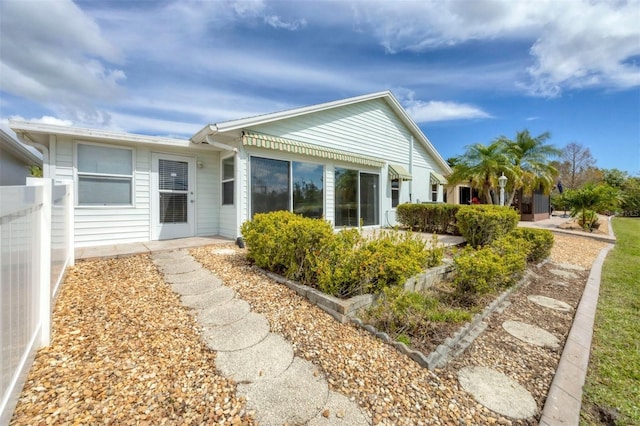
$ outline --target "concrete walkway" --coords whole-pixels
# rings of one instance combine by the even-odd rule
[[[184,305],[196,310],[196,319],[203,328],[203,340],[210,349],[216,351],[216,367],[223,375],[237,381],[237,394],[246,398],[247,409],[253,411],[255,419],[262,425],[302,424],[317,425],[370,425],[370,421],[357,404],[341,394],[331,391],[321,370],[310,362],[294,356],[293,346],[281,336],[271,332],[266,317],[251,311],[249,304],[238,298],[235,292],[191,257],[186,249],[173,251],[153,253],[152,258],[174,291],[179,294]]]
[[[215,244],[224,244],[234,242],[234,240],[218,236],[209,236],[205,237],[194,237],[133,243],[119,244],[115,244],[75,248],[75,259],[85,259],[83,260],[106,258],[120,257],[138,254],[176,250],[181,249],[198,247]]]
[[[556,216],[551,216],[550,218],[534,222],[524,221],[520,221],[518,224],[519,227],[547,229],[553,232],[563,234],[578,236],[595,239],[604,242],[615,243],[616,239],[610,224],[610,219],[605,216],[601,216],[601,222],[607,221],[600,226],[607,227],[608,231],[608,235],[588,232],[579,230],[573,230],[560,228],[561,225],[573,219],[571,217],[560,215]]]

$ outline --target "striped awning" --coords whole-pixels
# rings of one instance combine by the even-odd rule
[[[244,146],[249,146],[316,157],[374,167],[381,168],[385,163],[381,160],[348,152],[293,140],[264,134],[247,131],[243,131],[242,138],[242,142]]]
[[[395,164],[389,164],[388,167],[389,175],[391,179],[399,179],[404,181],[408,181],[412,180],[412,176],[403,166]]]
[[[447,183],[447,179],[443,176],[435,172],[431,172],[430,174],[431,176],[431,180],[443,185],[446,185]]]

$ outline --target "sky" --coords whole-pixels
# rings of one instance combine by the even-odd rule
[[[8,119],[14,119],[185,138],[209,124],[387,90],[391,91],[445,159],[463,154],[466,146],[477,143],[488,144],[501,135],[515,139],[516,132],[527,129],[535,136],[550,131],[549,143],[561,148],[574,141],[589,149],[600,168],[616,168],[640,176],[640,0],[546,0],[330,1],[278,1],[258,0],[200,1],[0,0],[0,128],[8,130]]]

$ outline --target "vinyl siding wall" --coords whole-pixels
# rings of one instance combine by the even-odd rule
[[[430,201],[430,171],[442,172],[420,142],[414,141],[411,156],[412,134],[383,99],[331,109],[249,128],[253,131],[309,143],[325,147],[338,149],[377,158],[387,162],[402,165],[408,170],[411,160],[413,180],[402,182],[400,192],[400,203],[422,201]],[[335,206],[334,181],[334,168],[339,167],[377,173],[380,173],[381,198],[380,217],[381,225],[395,225],[395,213],[391,206],[391,186],[386,167],[375,169],[349,164],[325,163],[325,217],[333,223]],[[270,158],[289,159],[285,154],[272,151],[266,155]],[[248,202],[243,211],[242,218],[249,218]],[[247,151],[249,155],[260,155],[261,150],[252,149]],[[304,161],[304,158],[293,158],[298,161]]]
[[[135,146],[133,150],[134,172],[134,198],[132,207],[75,207],[75,225],[74,230],[76,247],[80,247],[150,241],[151,237],[151,223],[150,212],[151,204],[150,181],[152,152],[159,152],[192,156],[203,163],[203,169],[197,169],[196,184],[196,235],[214,235],[218,233],[219,219],[217,212],[219,204],[219,161],[217,152],[190,152],[162,147],[156,151],[147,146]],[[75,172],[75,144],[84,141],[58,137],[55,141],[51,155],[55,162],[55,179],[59,181],[74,181],[74,188],[78,188]],[[106,146],[123,147],[132,147],[129,145],[101,144]]]

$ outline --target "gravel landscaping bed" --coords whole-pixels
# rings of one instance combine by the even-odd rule
[[[54,311],[52,345],[39,351],[13,417],[12,424],[202,424],[253,424],[252,412],[246,413],[244,401],[235,396],[236,384],[220,375],[214,368],[215,353],[204,346],[195,319],[166,284],[147,255],[81,263],[69,270]],[[545,328],[564,341],[573,313],[552,313],[528,301],[527,296],[533,294],[559,298],[575,308],[588,272],[579,270],[575,279],[560,278],[552,273],[550,264],[543,265],[532,282],[514,294],[507,309],[490,317],[488,329],[457,359],[441,370],[431,372],[355,325],[341,323],[288,288],[255,271],[246,259],[245,251],[229,245],[191,249],[194,257],[218,276],[257,312],[266,317],[273,331],[292,343],[296,355],[312,362],[322,370],[331,389],[356,401],[376,424],[535,424],[537,419],[515,420],[502,417],[483,407],[459,386],[456,370],[466,365],[482,365],[494,368],[515,379],[533,394],[540,411],[562,349],[529,347],[507,334],[501,325],[504,320],[526,321]],[[604,243],[580,237],[557,235],[550,261],[589,267]]]
[[[244,402],[235,397],[235,383],[219,375],[214,369],[215,353],[207,349],[201,341],[198,327],[186,308],[182,307],[177,296],[164,281],[146,254],[110,260],[81,262],[69,269],[53,313],[52,341],[50,346],[39,350],[15,410],[11,425],[75,424],[137,424],[142,425],[171,424],[254,424],[251,418],[244,410]]]

